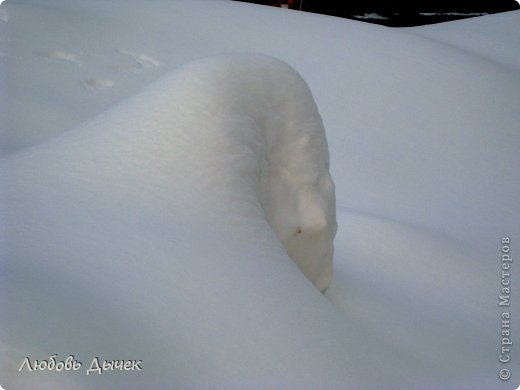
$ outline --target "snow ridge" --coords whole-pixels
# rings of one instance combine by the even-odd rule
[[[246,228],[253,221],[267,220],[288,253],[307,277],[322,291],[328,287],[332,274],[333,240],[336,230],[334,184],[329,173],[329,156],[323,125],[310,91],[301,77],[287,64],[267,56],[251,54],[235,54],[197,61],[154,84],[144,92],[82,127],[42,146],[41,151],[45,156],[32,155],[30,159],[39,161],[40,179],[46,175],[45,168],[59,157],[72,168],[63,175],[73,175],[85,182],[94,181],[105,193],[116,177],[118,195],[122,200],[137,189],[156,188],[167,183],[164,193],[171,197],[185,209],[191,209],[202,216],[212,215],[216,218],[224,218]],[[70,202],[83,194],[73,194],[80,189],[70,188]],[[94,81],[86,87],[105,87]],[[34,194],[42,191],[34,186]],[[63,176],[58,182],[68,182]],[[30,194],[30,189],[19,190]],[[99,170],[100,159],[104,169]]]
[[[91,388],[93,380],[104,382],[103,388],[141,388],[153,378],[152,388],[165,388],[164,383],[191,384],[206,380],[227,383],[220,388],[231,388],[229,380],[248,383],[261,371],[271,380],[307,383],[325,372],[333,375],[333,381],[344,375],[344,326],[326,300],[298,270],[283,248],[320,291],[329,285],[332,267],[332,242],[336,230],[334,186],[328,171],[328,153],[324,130],[312,96],[300,76],[286,64],[269,57],[254,55],[232,55],[201,60],[188,65],[100,116],[49,141],[12,154],[0,163],[0,181],[5,184],[0,219],[5,222],[5,245],[0,245],[3,275],[10,275],[0,300],[9,319],[8,336],[0,339],[2,350],[11,351],[2,370],[8,386],[15,382],[25,388],[54,388],[41,380],[58,381],[57,377],[22,375],[17,370],[25,356],[40,356],[48,350],[70,351],[85,363],[94,356],[132,356],[147,362],[146,378],[125,377],[75,375],[72,380],[81,388]],[[274,351],[296,332],[289,325],[280,327],[277,323],[304,324],[294,342],[279,354]],[[229,367],[239,367],[231,379],[221,376],[223,353]],[[31,336],[32,323],[53,335],[48,337]],[[241,312],[248,329],[228,315],[233,312]],[[235,342],[237,335],[253,347],[244,355],[243,345]],[[332,344],[329,339],[341,340],[328,349],[321,346]],[[331,353],[338,358],[332,365],[328,360]],[[20,321],[29,324],[27,328],[16,326]],[[117,341],[107,328],[117,331]],[[308,332],[318,335],[309,341]]]

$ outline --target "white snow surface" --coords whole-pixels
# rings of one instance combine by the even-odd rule
[[[518,171],[520,75],[509,59],[486,44],[488,38],[498,46],[514,48],[520,11],[415,29],[393,29],[330,17],[230,1],[131,0],[127,1],[9,0],[0,7],[0,137],[2,150],[0,189],[0,384],[7,389],[255,388],[440,389],[508,389],[516,387],[520,373],[515,343],[510,364],[500,365],[501,312],[510,311],[512,337],[520,332],[517,300],[507,308],[498,306],[501,284],[501,237],[510,237],[512,258],[518,253],[520,180]],[[322,295],[291,260],[275,232],[273,218],[304,214],[314,223],[324,215],[330,230],[334,214],[319,194],[332,194],[326,167],[327,154],[317,110],[304,82],[289,68],[271,57],[228,53],[262,53],[288,63],[307,83],[323,120],[330,152],[330,171],[336,185],[337,225],[332,284]],[[261,163],[269,145],[280,151],[290,144],[290,152],[273,159],[278,167],[297,163],[280,183],[305,182],[307,172],[321,185],[305,189],[301,210],[284,189],[269,202]],[[25,357],[42,361],[55,353],[61,361],[71,354],[84,365],[78,372],[18,371]],[[85,375],[93,357],[142,360],[143,370]],[[260,136],[279,123],[294,125],[290,138],[270,143]],[[512,370],[511,382],[501,382],[497,374],[502,367]],[[513,290],[520,273],[515,261],[509,270]],[[269,217],[267,204],[278,205],[280,200],[288,202]],[[470,31],[480,31],[481,38],[469,39]],[[439,35],[449,30],[450,41]]]
[[[485,18],[475,18],[451,22],[411,28],[409,30],[423,36],[431,38],[485,58],[494,62],[498,62],[517,71],[520,70],[520,32],[517,27],[520,20],[519,11],[508,12],[486,16]]]

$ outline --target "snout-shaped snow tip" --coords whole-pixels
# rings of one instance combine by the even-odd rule
[[[332,277],[333,259],[333,227],[326,224],[322,226],[304,227],[298,226],[292,234],[284,238],[282,242],[288,254],[295,262],[308,279],[322,292],[328,288]]]

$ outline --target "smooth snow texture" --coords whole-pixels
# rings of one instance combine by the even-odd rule
[[[408,31],[449,44],[461,49],[475,54],[495,62],[498,62],[517,71],[520,71],[520,32],[517,27],[520,19],[520,11],[512,11],[510,12],[489,15],[484,18],[475,18],[427,26],[415,27],[408,29]]]
[[[273,248],[264,256],[250,254],[240,260],[265,270],[277,259],[283,263],[285,259],[272,240],[266,221],[270,224],[289,254],[309,279],[322,291],[328,287],[332,275],[333,240],[336,230],[334,186],[328,171],[328,151],[321,119],[306,84],[289,66],[273,58],[257,55],[231,55],[192,63],[157,83],[126,103],[87,124],[27,153],[23,151],[4,161],[0,169],[0,177],[7,189],[2,219],[7,222],[7,245],[3,257],[10,259],[7,269],[8,274],[28,278],[27,267],[39,268],[42,263],[54,268],[70,264],[85,266],[98,258],[101,249],[107,262],[117,261],[121,254],[114,253],[113,243],[130,240],[135,243],[123,251],[131,264],[139,260],[154,270],[159,264],[172,270],[161,275],[172,284],[182,273],[178,251],[172,248],[164,254],[150,253],[145,255],[139,237],[134,237],[131,226],[151,229],[173,243],[181,239],[182,235],[168,228],[169,221],[188,226],[195,222],[182,222],[185,218],[205,219],[209,229],[228,230],[239,237],[248,231],[265,246]],[[199,268],[200,275],[193,274],[186,280],[198,289],[208,285],[205,277],[223,274],[237,275],[236,265],[215,255],[201,260],[213,263]],[[19,300],[28,294],[28,285],[12,285],[9,291],[8,316],[14,319],[23,305]],[[66,311],[54,314],[65,323],[75,322]],[[227,290],[240,281],[226,278],[221,287]],[[208,239],[202,239],[190,245],[211,245]],[[87,280],[96,285],[100,283],[97,276],[90,275]],[[191,212],[191,217],[178,215],[177,209]],[[92,244],[93,253],[81,243],[85,239]],[[69,278],[84,278],[73,271]],[[113,265],[104,264],[102,274]],[[14,339],[21,333],[12,329]],[[227,237],[220,245],[230,245]],[[143,230],[138,236],[150,234]],[[283,272],[277,277],[280,284]]]
[[[455,44],[417,34],[415,29],[392,29],[348,20],[232,1],[129,0],[125,1],[11,0],[3,5],[9,20],[0,22],[1,82],[0,126],[3,169],[13,186],[0,188],[2,199],[16,199],[9,211],[1,208],[2,251],[19,254],[15,260],[1,256],[0,289],[0,383],[6,388],[214,388],[483,389],[510,389],[516,386],[518,361],[516,348],[511,362],[512,380],[503,384],[498,378],[500,337],[500,238],[510,236],[513,257],[517,256],[520,228],[519,131],[520,74],[503,60],[516,52],[520,11],[437,25],[438,31],[448,31]],[[338,231],[336,235],[333,280],[323,296],[291,261],[258,206],[258,192],[226,191],[249,184],[232,180],[241,176],[209,163],[204,148],[208,141],[190,132],[175,142],[148,127],[180,110],[156,104],[161,83],[132,99],[138,92],[194,59],[232,52],[257,52],[280,58],[299,72],[310,87],[326,128],[337,203]],[[96,376],[17,372],[24,356],[42,360],[55,352],[61,359],[73,353],[87,366],[95,355],[107,359],[144,359],[143,372]],[[519,301],[511,298],[511,335],[520,334]],[[41,57],[46,51],[72,54],[82,66],[57,58]],[[86,88],[82,80],[110,80],[111,88]],[[120,128],[138,113],[144,116],[125,131]],[[207,116],[207,127],[219,128],[219,116]],[[520,279],[516,258],[511,269],[511,283]],[[186,113],[186,127],[204,120]],[[176,142],[192,146],[169,153]],[[139,65],[148,57],[159,66]],[[24,236],[23,243],[8,238]]]

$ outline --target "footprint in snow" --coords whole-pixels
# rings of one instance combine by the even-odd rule
[[[78,60],[74,54],[65,52],[63,51],[43,51],[45,52],[41,52],[37,53],[42,57],[54,59],[68,62],[73,63],[79,66],[81,66],[81,62]]]
[[[91,90],[100,90],[114,86],[114,81],[106,79],[87,79],[81,81],[81,85],[85,88]]]
[[[139,71],[143,69],[152,68],[160,66],[160,62],[151,57],[141,53],[119,49],[117,53],[129,58],[134,62],[130,65],[115,66],[114,69],[118,72]]]

